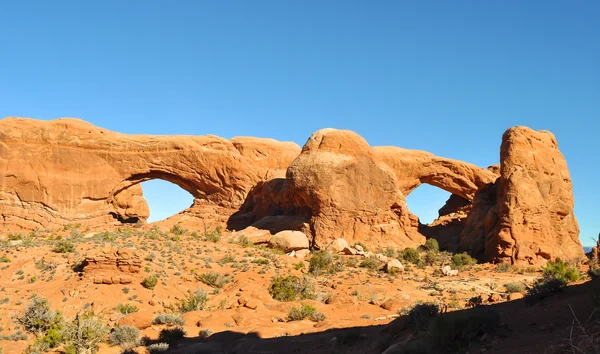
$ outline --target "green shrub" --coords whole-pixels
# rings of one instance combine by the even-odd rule
[[[439,244],[437,240],[432,238],[428,239],[427,239],[423,247],[424,247],[425,250],[430,251],[436,251],[436,252],[440,250]]]
[[[73,321],[65,325],[63,335],[67,344],[65,348],[65,353],[74,353],[78,354],[83,353],[96,353],[98,348],[98,343],[104,342],[107,334],[108,334],[108,327],[104,325],[102,320],[95,315],[91,310],[86,310],[86,311],[78,313]]]
[[[179,325],[184,325],[185,321],[181,316],[173,314],[159,314],[154,317],[152,323],[154,324]]]
[[[7,254],[5,254],[1,257],[0,258],[0,263],[8,263],[12,261],[8,258]]]
[[[383,254],[387,257],[396,257],[396,253],[397,253],[395,249],[391,247],[387,247],[383,252]]]
[[[430,319],[431,318],[440,315],[440,309],[438,304],[430,302],[420,302],[413,305],[410,309],[407,315],[409,318],[408,322],[410,327],[414,330],[425,330]]]
[[[330,254],[327,250],[321,250],[311,254],[309,261],[309,272],[315,275],[326,274],[324,273],[333,274],[339,271],[343,270],[343,263],[340,259],[339,256]]]
[[[47,299],[41,297],[35,296],[22,314],[15,318],[16,322],[22,326],[26,331],[35,334],[39,336],[50,329],[50,328],[60,326],[62,321],[62,317],[60,313],[51,310]]]
[[[289,313],[288,316],[287,320],[290,321],[297,321],[302,320],[313,315],[317,313],[316,308],[310,305],[306,304],[302,304],[301,306],[292,308]]]
[[[420,259],[420,257],[419,253],[416,249],[408,247],[409,248],[406,248],[400,252],[400,257],[404,260],[411,263],[416,264]]]
[[[566,262],[558,258],[554,261],[549,261],[546,265],[543,270],[543,277],[546,279],[557,279],[567,283],[576,281],[580,279],[580,274],[576,267],[571,266]]]
[[[203,329],[199,331],[199,337],[205,339],[209,337],[213,334],[213,331],[209,329]]]
[[[174,328],[166,328],[160,331],[158,338],[160,340],[158,341],[170,343],[174,341],[182,338],[185,336],[186,332],[182,327],[176,327]]]
[[[310,315],[310,317],[311,321],[316,322],[320,322],[325,321],[327,317],[326,316],[324,313],[320,312],[314,312],[314,313]]]
[[[216,243],[220,241],[221,237],[221,233],[222,229],[221,226],[219,226],[212,231],[205,231],[204,238],[207,242],[208,241]]]
[[[156,286],[158,282],[158,278],[154,275],[151,275],[147,277],[141,282],[141,285],[145,288],[152,290]]]
[[[560,279],[550,278],[540,278],[542,279],[537,279],[532,287],[528,289],[528,296],[535,297],[539,296],[543,297],[559,291],[568,284],[564,280]],[[528,299],[531,301],[532,299]]]
[[[180,223],[175,223],[170,230],[170,232],[174,234],[179,236],[183,235],[187,233],[187,230],[183,228],[178,224]]]
[[[525,292],[526,288],[524,284],[520,282],[512,282],[504,285],[505,288],[507,293],[521,293]]]
[[[508,263],[499,263],[496,267],[496,271],[499,272],[506,273],[504,272],[509,272],[512,268],[512,266]]]
[[[330,253],[325,250],[321,250],[311,254],[309,261],[309,272],[313,274],[318,275],[326,272],[331,266],[333,262],[333,257]]]
[[[243,247],[249,247],[253,245],[253,244],[248,237],[244,235],[241,235],[237,237],[232,243],[239,245]]]
[[[469,255],[466,253],[459,253],[454,255],[453,255],[451,260],[453,267],[457,268],[461,268],[467,266],[473,265],[477,263],[477,260],[473,258]]]
[[[58,253],[70,253],[75,251],[75,246],[73,242],[71,240],[67,239],[62,239],[57,241],[53,249],[53,252]]]
[[[315,297],[314,290],[314,285],[308,278],[301,279],[295,276],[289,275],[291,276],[276,276],[272,278],[268,291],[274,299],[280,301],[294,301],[297,299],[311,299]]]
[[[221,288],[227,284],[231,281],[228,277],[216,272],[209,272],[197,276],[197,279],[208,285],[212,287],[219,288]]]
[[[208,299],[207,293],[201,290],[197,290],[194,292],[188,291],[186,297],[180,300],[179,304],[177,305],[177,309],[182,313],[201,310],[203,309]]]
[[[110,333],[109,340],[110,344],[120,346],[124,349],[129,349],[138,346],[140,342],[141,338],[140,331],[136,327],[130,326],[118,326]]]
[[[359,265],[359,267],[364,268],[366,268],[372,270],[378,270],[383,264],[379,259],[373,258],[370,257],[368,258],[363,259]]]
[[[477,296],[475,296],[470,298],[467,302],[465,306],[468,308],[474,308],[481,305],[483,303],[483,299],[481,295]]]
[[[139,309],[136,305],[132,304],[118,304],[116,308],[117,311],[125,315],[139,311]]]
[[[157,343],[149,345],[146,349],[148,350],[149,354],[155,354],[167,352],[169,348],[169,344],[168,343],[160,342],[162,343]]]

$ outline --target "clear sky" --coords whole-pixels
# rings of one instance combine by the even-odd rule
[[[392,145],[430,151],[436,154],[487,166],[499,162],[501,135],[512,124],[553,131],[569,165],[574,185],[576,209],[585,245],[600,232],[599,204],[600,64],[600,1],[579,1],[364,1],[268,0],[246,1],[111,1],[38,1],[3,1],[0,6],[0,116],[12,115],[48,119],[66,116],[79,117],[103,127],[126,133],[170,134],[271,137],[303,144],[312,132],[325,127],[353,129],[374,145]],[[409,208],[423,219],[432,219],[448,194],[421,186],[409,200]],[[161,189],[146,194],[151,204]],[[168,209],[169,203],[161,201],[156,208]]]

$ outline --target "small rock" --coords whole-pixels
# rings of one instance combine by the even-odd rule
[[[263,304],[260,300],[254,299],[250,299],[243,305],[247,308],[255,310],[262,307],[263,305]]]
[[[309,255],[310,254],[310,250],[306,249],[301,249],[303,250],[299,250],[295,251],[295,253],[294,257],[297,258],[302,259]]]
[[[362,246],[360,245],[355,245],[354,248],[358,251],[359,251],[363,252],[364,250]]]
[[[348,255],[355,255],[357,254],[357,250],[355,248],[349,247],[347,247],[342,250],[342,252],[343,254]]]
[[[448,264],[441,269],[443,275],[448,276],[454,276],[458,275],[458,270],[452,270],[450,266]]]
[[[512,293],[508,295],[508,301],[519,300],[517,299],[521,299],[525,296],[521,293]]]
[[[369,258],[373,257],[373,253],[369,251],[364,252],[362,255],[364,256],[362,257]]]
[[[375,255],[376,258],[382,262],[387,262],[389,258],[384,255],[380,253],[379,253]]]
[[[502,300],[502,297],[498,294],[491,294],[488,299],[489,302],[497,302]]]
[[[153,300],[149,300],[148,303],[150,306],[155,306],[156,304],[157,303]]]

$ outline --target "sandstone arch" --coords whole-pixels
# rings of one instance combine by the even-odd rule
[[[49,121],[41,121],[24,118],[5,118],[0,121],[0,171],[8,171],[0,175],[0,203],[5,225],[24,229],[49,228],[73,222],[101,225],[115,223],[114,215],[126,220],[132,215],[144,216],[141,192],[133,185],[146,178],[159,178],[173,181],[197,198],[219,206],[233,208],[241,204],[252,187],[264,179],[283,175],[285,169],[301,148],[292,143],[281,143],[268,139],[239,138],[236,143],[216,136],[168,136],[126,135],[99,128],[78,119],[66,118]],[[134,204],[140,208],[136,212]]]

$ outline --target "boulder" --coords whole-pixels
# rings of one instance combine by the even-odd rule
[[[508,301],[511,301],[520,299],[524,298],[524,295],[521,293],[510,293],[508,296]]]
[[[135,312],[127,315],[121,318],[118,322],[118,326],[132,326],[137,328],[143,330],[152,326],[153,316],[152,312],[148,311],[138,311],[140,312]]]
[[[447,266],[442,267],[441,271],[443,275],[448,276],[454,276],[458,275],[458,270],[453,270],[449,265],[445,265]]]
[[[326,249],[331,251],[332,252],[339,253],[343,251],[344,249],[349,247],[349,246],[346,240],[342,238],[338,238],[328,245]]]
[[[308,238],[303,232],[297,231],[285,230],[287,231],[281,231],[271,237],[269,241],[269,245],[274,248],[282,250],[285,252],[289,252],[297,250],[305,249],[309,249],[309,242]]]
[[[385,268],[386,272],[391,273],[404,270],[404,268],[400,261],[396,259],[389,260],[386,264]]]

